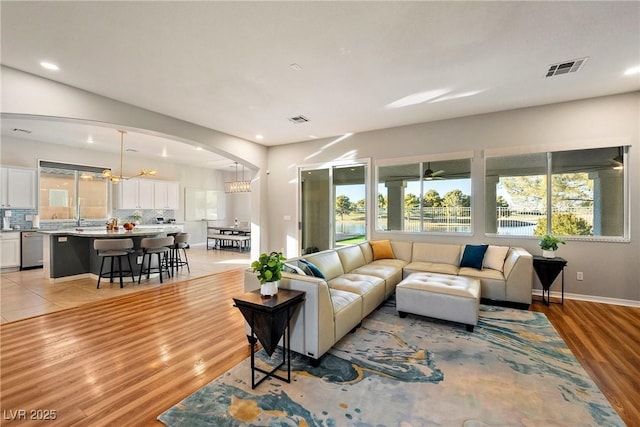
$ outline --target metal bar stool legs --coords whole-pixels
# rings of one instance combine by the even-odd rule
[[[170,278],[171,272],[169,256],[170,248],[174,243],[174,237],[170,236],[168,237],[144,238],[141,242],[141,247],[143,251],[143,258],[138,283],[140,283],[143,274],[147,274],[147,279],[149,279],[152,272],[158,272],[160,277],[160,282],[163,283],[163,279],[162,275],[165,271]],[[158,263],[157,267],[152,267],[152,262],[153,254],[157,254],[158,259]],[[145,269],[145,260],[147,260],[147,265]]]
[[[116,259],[118,264],[118,271],[120,286],[123,289],[123,273],[130,273],[133,282],[136,282],[133,273],[132,265],[129,257],[134,245],[132,239],[128,238],[124,238],[122,239],[98,239],[94,240],[94,248],[97,252],[98,256],[102,258],[100,270],[98,277],[97,287],[99,290],[100,286],[101,278],[108,274],[112,284],[114,276],[115,268],[114,270]],[[128,260],[129,268],[128,272],[122,269],[122,256],[126,256]],[[108,272],[104,272],[104,265],[107,258],[110,260],[110,268]]]
[[[174,243],[171,247],[170,258],[171,270],[175,269],[176,271],[186,265],[189,273],[190,273],[190,269],[187,256],[186,249],[188,247],[189,233],[178,233],[174,239]],[[184,261],[181,256],[180,251],[181,249],[184,256]]]

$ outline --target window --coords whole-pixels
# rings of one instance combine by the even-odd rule
[[[551,234],[565,236],[626,237],[625,188],[625,166],[626,147],[603,148],[491,157],[486,158],[486,232],[502,235],[520,235],[529,236]]]
[[[335,165],[309,166],[300,168],[300,185],[301,249],[304,254],[361,242],[366,240],[367,230],[367,179],[368,163],[341,163]]]
[[[472,229],[471,184],[471,158],[431,161],[404,164],[380,165],[377,169],[377,230],[416,232],[470,233]]]
[[[100,168],[40,161],[40,215],[43,221],[50,220],[56,220],[77,221],[81,219],[86,220],[102,220],[108,217],[108,181],[101,175],[104,168]]]

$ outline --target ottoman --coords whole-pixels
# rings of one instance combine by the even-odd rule
[[[466,324],[467,331],[472,332],[478,320],[480,296],[480,280],[472,278],[452,275],[422,272],[411,274],[396,286],[396,304],[400,317],[405,317],[408,313]]]

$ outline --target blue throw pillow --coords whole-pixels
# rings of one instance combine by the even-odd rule
[[[325,277],[319,269],[319,268],[312,263],[305,259],[300,259],[299,261],[305,264],[309,269],[314,277],[325,279]]]
[[[460,267],[469,267],[481,270],[482,268],[484,256],[487,250],[488,245],[466,245],[464,251],[462,259],[460,263]]]

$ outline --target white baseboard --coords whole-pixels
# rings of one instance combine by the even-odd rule
[[[90,273],[83,273],[75,275],[56,278],[49,278],[49,282],[54,284],[57,283],[61,283],[80,279],[85,278],[95,278],[97,281],[97,275]]]
[[[621,299],[598,296],[584,295],[580,294],[566,293],[565,291],[564,298],[567,299],[578,300],[583,301],[600,303],[618,305],[633,307],[640,307],[640,301],[634,300]],[[562,296],[561,292],[551,291],[551,297],[560,299]],[[542,297],[542,289],[534,289],[532,292],[533,295]]]

